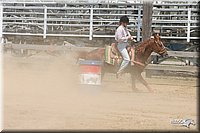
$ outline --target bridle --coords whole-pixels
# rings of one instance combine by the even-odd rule
[[[162,49],[161,50],[159,50],[158,54],[162,55],[164,53],[166,52],[165,46],[163,45],[162,41],[161,44],[159,44],[159,42],[157,42],[155,39],[154,41],[157,47],[161,47],[162,46]],[[160,45],[162,45],[160,46]]]

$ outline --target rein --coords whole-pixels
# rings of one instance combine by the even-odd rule
[[[163,47],[159,53],[159,54],[163,54],[165,52],[165,48],[162,42],[161,43],[161,44]],[[159,45],[157,41],[156,40],[154,41],[157,46]]]

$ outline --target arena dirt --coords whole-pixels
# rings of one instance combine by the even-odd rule
[[[3,68],[4,96],[4,129],[45,129],[50,130],[57,129],[72,130],[70,129],[81,130],[87,130],[91,129],[96,130],[120,130],[125,129],[132,130],[197,130],[198,125],[193,126],[192,124],[190,129],[182,126],[171,125],[171,120],[176,119],[183,119],[188,118],[193,119],[197,124],[197,99],[197,78],[182,78],[162,77],[146,78],[147,82],[157,91],[154,93],[149,93],[144,86],[137,82],[137,88],[141,91],[132,93],[130,81],[130,75],[125,74],[117,80],[113,74],[106,74],[101,86],[84,86],[79,84],[79,71],[78,66],[71,56],[65,55],[57,57],[44,53],[40,53],[38,54],[27,58],[25,57],[15,57],[8,54],[4,54]]]

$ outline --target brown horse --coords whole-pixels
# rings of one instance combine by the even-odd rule
[[[144,79],[141,74],[148,63],[148,59],[150,56],[152,52],[154,52],[162,56],[168,56],[167,51],[160,38],[159,34],[153,34],[154,38],[151,38],[144,41],[138,44],[135,48],[136,53],[137,53],[135,58],[138,63],[134,63],[134,65],[129,65],[127,69],[125,69],[124,73],[128,73],[127,72],[131,74],[132,84],[132,89],[136,91],[135,80],[138,79],[150,92],[154,91],[152,89]],[[102,64],[104,64],[102,68],[102,75],[107,72],[112,73],[116,73],[119,67],[119,64],[118,66],[109,64],[104,62],[104,59],[105,52],[105,48],[98,48],[100,49],[96,49],[90,52],[80,52],[78,58],[81,58],[89,60],[99,60],[103,61],[104,63]]]

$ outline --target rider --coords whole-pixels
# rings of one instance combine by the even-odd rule
[[[115,39],[117,43],[118,50],[119,50],[123,58],[123,60],[119,69],[117,73],[117,78],[120,73],[121,75],[121,73],[128,65],[130,61],[130,59],[127,49],[126,51],[126,46],[128,46],[128,40],[133,40],[133,38],[130,34],[127,28],[127,26],[129,23],[129,18],[126,16],[122,16],[120,19],[119,24],[120,24],[115,33]]]

